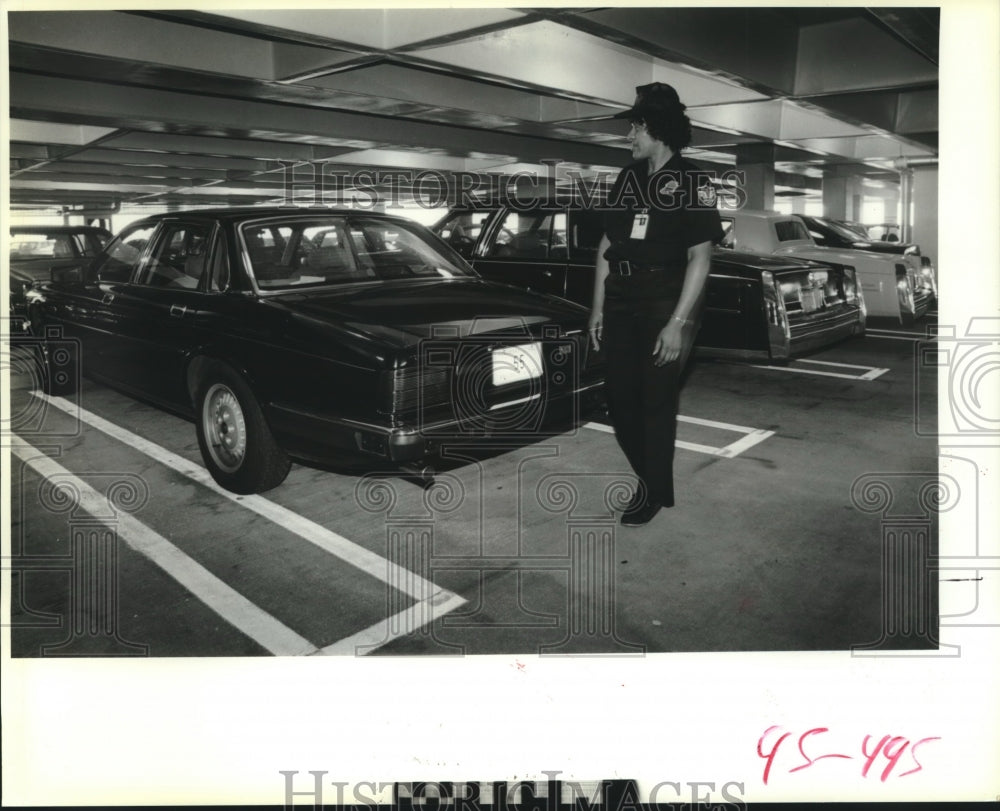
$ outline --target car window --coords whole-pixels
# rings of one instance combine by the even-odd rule
[[[89,257],[96,257],[111,239],[107,235],[91,232],[90,233],[75,235],[76,244],[81,255]]]
[[[539,260],[567,258],[567,233],[565,212],[521,212],[511,211],[504,219],[489,255],[496,258],[529,259]]]
[[[832,231],[835,235],[846,242],[854,242],[859,240],[859,234],[854,230],[842,223],[835,221],[822,218],[816,218],[816,221],[822,226]]]
[[[491,212],[468,212],[457,212],[435,228],[436,232],[453,248],[461,255],[466,258],[471,258],[476,243]]]
[[[804,224],[797,220],[775,221],[774,226],[777,239],[781,242],[795,240],[810,240],[809,234]]]
[[[722,248],[727,248],[732,249],[734,245],[734,219],[723,217],[721,220],[723,231],[723,235],[718,244]]]
[[[289,289],[312,286],[416,277],[446,278],[470,275],[459,257],[443,255],[412,227],[400,222],[368,218],[325,217],[284,223],[252,223],[243,226],[241,232],[252,272],[258,287],[263,290]]]
[[[596,260],[598,246],[604,233],[603,215],[599,211],[587,210],[575,210],[570,213],[569,243],[570,257],[576,263],[593,264]]]
[[[135,228],[124,232],[109,244],[104,253],[95,261],[94,274],[98,280],[106,282],[125,282],[131,278],[133,270],[138,262],[147,243],[156,228],[154,224]]]
[[[72,236],[67,233],[47,233],[42,231],[35,233],[23,233],[11,235],[10,259],[15,261],[42,258],[52,258],[56,259],[75,258],[80,252],[75,250]]]
[[[205,269],[208,257],[208,246],[211,226],[207,224],[193,224],[171,223],[165,226],[148,260],[138,276],[137,283],[154,287],[181,289],[197,289]]]

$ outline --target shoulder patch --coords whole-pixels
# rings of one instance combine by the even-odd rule
[[[661,185],[658,191],[661,194],[672,194],[677,191],[680,185],[676,179],[671,178]]]

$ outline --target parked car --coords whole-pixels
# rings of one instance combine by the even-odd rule
[[[884,223],[880,224],[866,226],[866,231],[870,239],[881,241],[894,242],[899,242],[901,238],[901,229],[898,223]]]
[[[52,268],[79,267],[92,261],[112,238],[112,234],[103,228],[87,226],[15,226],[10,228],[9,329],[13,336],[22,333],[25,327],[25,292],[37,281],[49,279]]]
[[[798,215],[805,223],[816,245],[852,249],[859,249],[883,253],[920,256],[919,245],[894,241],[883,241],[861,236],[858,232],[840,221],[819,217]]]
[[[50,279],[27,292],[31,333],[41,342],[44,386],[57,394],[73,382],[57,384],[52,353],[79,345],[83,372],[195,420],[203,460],[217,482],[236,493],[260,492],[281,483],[293,458],[331,464],[350,456],[420,465],[447,444],[493,434],[529,440],[575,414],[577,405],[602,391],[601,361],[587,350],[586,309],[559,299],[495,284],[480,278],[458,254],[425,228],[405,219],[363,211],[259,209],[208,210],[152,216],[127,227],[86,269],[54,270]]]
[[[792,256],[824,262],[843,263],[855,267],[869,316],[890,317],[904,324],[911,324],[926,313],[936,295],[935,285],[922,271],[920,264],[913,264],[902,256],[863,250],[817,246],[802,218],[797,215],[784,215],[771,211],[740,209],[723,212],[722,219],[726,233],[720,245],[728,249],[762,255]]]
[[[923,255],[918,244],[879,240],[869,238],[867,229],[860,224],[803,215],[799,215],[806,224],[811,236],[818,245],[822,246],[864,250],[903,256],[905,262],[919,274],[921,284],[929,288],[935,300],[937,296],[936,270],[930,257]]]
[[[698,355],[782,360],[864,332],[866,307],[851,266],[843,263],[822,264],[792,257],[768,257],[723,251],[714,254],[707,286],[705,312],[695,345]],[[591,303],[597,247],[604,231],[601,212],[587,207],[558,206],[544,200],[526,210],[525,204],[452,209],[432,228],[472,263],[473,267],[486,278],[559,296],[588,307]]]

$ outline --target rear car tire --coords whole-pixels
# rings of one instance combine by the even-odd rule
[[[255,397],[246,383],[236,372],[225,366],[215,364],[203,374],[196,391],[196,421],[198,442],[205,465],[217,483],[226,489],[239,494],[252,494],[266,491],[280,485],[288,474],[291,464],[288,457],[276,442]]]

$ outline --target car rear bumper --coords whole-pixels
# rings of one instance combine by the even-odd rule
[[[859,308],[844,306],[840,312],[806,320],[790,325],[789,350],[792,356],[812,351],[852,336],[865,334],[865,320]]]
[[[269,421],[281,445],[293,456],[321,463],[335,462],[346,453],[378,458],[397,463],[416,462],[438,454],[442,446],[486,439],[523,444],[567,430],[567,425],[584,416],[603,403],[603,380],[595,380],[581,385],[572,392],[546,402],[546,418],[542,423],[525,426],[511,425],[509,418],[521,404],[515,403],[479,418],[433,420],[421,424],[418,419],[398,427],[360,420],[308,413],[285,406],[272,404],[268,412]]]

